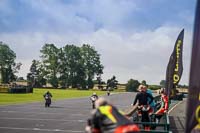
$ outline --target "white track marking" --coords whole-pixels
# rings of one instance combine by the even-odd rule
[[[1,117],[0,119],[3,120],[3,119],[6,120],[29,120],[42,121],[42,120],[45,121],[60,121],[69,122],[67,121],[74,122],[86,122],[86,120],[69,120],[55,119],[44,119],[30,118],[13,118],[5,117]]]
[[[47,129],[33,128],[25,128],[11,127],[0,127],[0,129],[4,129],[17,130],[25,130],[29,131],[27,130],[31,131],[29,130],[37,131],[41,131],[54,132],[60,132],[73,133],[81,133],[84,131],[80,131],[68,130],[54,129]]]
[[[179,102],[171,108],[168,112],[168,114],[175,109],[178,105],[182,103],[184,101],[181,101]]]
[[[60,113],[61,112],[57,113],[55,111],[55,113],[41,112],[27,112],[13,111],[0,111],[0,112],[5,113],[13,113],[17,114],[15,113],[24,114],[38,114],[36,115],[41,114],[41,115],[46,114],[58,115],[62,115],[65,114],[66,116],[66,112]],[[79,114],[69,114],[72,116],[85,116],[85,114],[77,113]]]

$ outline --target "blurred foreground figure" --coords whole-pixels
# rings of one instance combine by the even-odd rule
[[[93,110],[92,114],[92,118],[88,120],[88,124],[85,129],[87,133],[132,133],[139,132],[139,127],[135,124],[133,123],[117,110],[117,108],[116,108],[110,104],[109,103],[106,99],[102,98],[100,98],[95,102],[96,110]]]

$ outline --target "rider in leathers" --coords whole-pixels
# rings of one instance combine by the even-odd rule
[[[165,93],[165,89],[163,88],[162,87],[160,91],[161,95],[161,105],[160,109],[155,113],[158,115],[162,115],[168,111],[168,97]]]
[[[92,108],[95,109],[95,102],[98,98],[98,95],[94,92],[90,98],[90,99],[92,102]]]
[[[137,132],[139,131],[139,127],[135,124],[134,124],[128,119],[120,112],[117,109],[117,108],[108,103],[104,98],[99,98],[95,103],[97,109],[93,111],[92,116],[92,117],[90,120],[90,125],[86,126],[86,132],[89,133],[130,133]]]

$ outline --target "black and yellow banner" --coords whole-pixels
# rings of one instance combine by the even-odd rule
[[[190,73],[189,86],[189,90],[187,102],[186,113],[186,126],[185,133],[195,133],[200,132],[200,0],[197,1],[197,2],[195,18],[194,29],[193,38],[192,53],[191,60]]]
[[[184,32],[184,28],[180,33],[175,43],[174,49],[170,57],[169,62],[167,67],[166,76],[166,87],[165,85],[167,95],[170,96],[174,96],[176,91],[175,92],[176,84],[177,86],[181,78],[183,70],[182,54],[183,48],[183,44]]]

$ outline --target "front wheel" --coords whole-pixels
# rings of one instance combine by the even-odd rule
[[[95,103],[93,101],[92,105],[92,109],[95,109]]]
[[[51,99],[46,99],[45,106],[46,107],[50,107],[51,101]]]
[[[133,116],[133,122],[138,122],[139,121],[139,117],[136,112]]]

